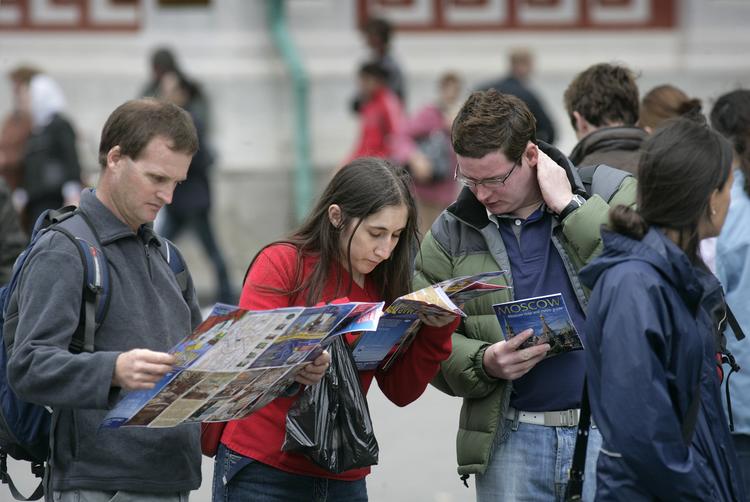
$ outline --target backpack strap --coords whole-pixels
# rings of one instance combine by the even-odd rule
[[[629,172],[618,169],[605,164],[600,164],[592,166],[585,166],[577,169],[585,188],[590,195],[597,194],[608,203],[617,191],[625,178],[632,176]]]
[[[159,244],[160,242],[159,251],[160,253],[169,266],[176,279],[182,293],[184,299],[188,298],[189,276],[182,255],[173,243],[164,237],[158,236]]]
[[[725,303],[726,312],[727,318],[728,323],[732,330],[734,334],[737,341],[743,340],[746,336],[735,316],[727,303]]]
[[[20,501],[33,501],[41,499],[44,495],[44,481],[40,482],[39,484],[32,494],[27,497],[22,494],[13,481],[8,472],[7,465],[7,454],[4,452],[0,452],[0,482],[7,485],[14,499]],[[35,462],[32,466],[32,472],[39,478],[39,469],[43,470],[43,466]]]
[[[89,220],[82,212],[75,210],[65,213],[52,221],[49,230],[59,232],[69,238],[78,251],[83,265],[84,275],[82,287],[83,294],[82,315],[83,319],[73,336],[70,346],[70,351],[74,353],[87,352],[94,352],[94,336],[104,319],[109,306],[110,290],[109,268],[97,234]]]

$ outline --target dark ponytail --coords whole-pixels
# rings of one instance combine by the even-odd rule
[[[612,208],[609,212],[609,216],[610,228],[616,232],[630,237],[637,240],[641,240],[648,230],[649,226],[640,213],[635,209],[625,205],[619,205]]]
[[[678,236],[677,244],[694,264],[700,264],[698,228],[701,222],[710,215],[709,201],[714,190],[721,190],[728,180],[733,156],[731,145],[719,134],[701,123],[684,118],[669,120],[665,126],[658,129],[644,144],[639,163],[637,196],[638,210],[618,206],[610,212],[611,225],[615,231],[640,240],[652,225],[676,231]]]

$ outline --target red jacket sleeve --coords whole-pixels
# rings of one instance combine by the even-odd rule
[[[387,371],[376,371],[376,377],[379,386],[388,399],[398,406],[404,406],[416,400],[424,391],[429,383],[437,373],[441,362],[448,358],[452,350],[451,338],[461,319],[457,318],[451,324],[441,327],[422,326],[411,345]]]

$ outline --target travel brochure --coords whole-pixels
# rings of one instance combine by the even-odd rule
[[[528,329],[533,329],[534,333],[531,337],[524,341],[518,350],[546,343],[551,346],[545,358],[575,350],[583,350],[583,345],[566,306],[562,294],[556,294],[524,299],[493,305],[505,339],[509,340]]]
[[[384,309],[384,302],[365,303],[351,302],[312,307],[293,307],[262,311],[250,311],[218,303],[204,322],[170,351],[177,359],[174,368],[151,389],[127,393],[107,415],[103,427],[137,426],[152,427],[170,427],[189,422],[219,422],[246,417],[284,393],[293,383],[297,372],[316,358],[332,339],[345,333],[361,333],[351,348],[358,370],[387,369],[408,346],[420,327],[419,314],[449,314],[465,316],[460,306],[470,299],[507,287],[483,282],[501,275],[499,271],[445,281],[401,297]]]

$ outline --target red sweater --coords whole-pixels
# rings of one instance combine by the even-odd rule
[[[245,419],[229,422],[224,430],[221,442],[235,452],[290,473],[344,480],[362,479],[370,472],[370,468],[355,469],[336,475],[317,466],[301,454],[282,452],[281,447],[284,441],[286,414],[296,397],[278,398],[268,405]],[[447,359],[451,350],[451,334],[458,325],[457,321],[440,328],[423,326],[411,346],[387,371],[364,371],[359,373],[361,385],[366,394],[374,376],[384,394],[398,406],[404,406],[417,399],[437,372],[441,361]],[[297,250],[289,244],[277,244],[266,248],[257,259],[249,273],[240,300],[240,306],[245,309],[262,310],[293,306],[304,306],[306,291],[301,292],[293,299],[286,295],[270,294],[255,287],[259,284],[283,290],[292,290],[296,270]],[[364,290],[353,283],[350,291],[335,291],[335,278],[331,277],[323,291],[322,300],[327,302],[346,295],[350,301],[374,302],[379,300],[371,283],[366,280]],[[310,273],[317,260],[308,256],[302,261],[305,277]],[[349,276],[342,268],[343,286],[348,288]]]

